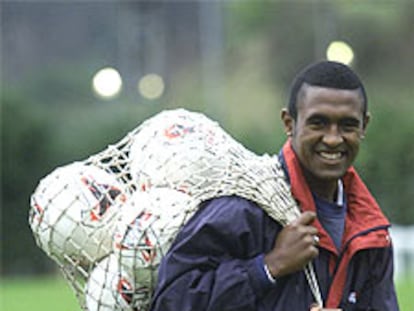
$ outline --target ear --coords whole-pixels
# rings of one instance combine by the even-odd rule
[[[367,112],[365,116],[364,115],[363,126],[363,127],[364,132],[371,118],[371,116],[370,112]]]
[[[284,127],[286,133],[289,137],[293,135],[294,125],[295,122],[293,118],[288,111],[288,109],[287,108],[283,108],[281,111],[281,117]]]
[[[368,111],[364,117],[363,122],[362,136],[365,136],[366,129],[369,122],[371,118],[371,115]]]

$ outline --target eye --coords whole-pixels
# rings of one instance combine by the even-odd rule
[[[319,116],[316,116],[309,118],[307,122],[308,126],[309,126],[313,129],[320,129],[324,127],[328,124],[328,120],[325,118]]]
[[[360,123],[359,120],[355,119],[345,119],[340,122],[340,127],[345,131],[349,132],[358,131],[360,127]]]

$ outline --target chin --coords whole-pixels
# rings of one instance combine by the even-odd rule
[[[342,178],[345,174],[347,170],[345,167],[328,167],[321,165],[316,168],[312,170],[313,175],[318,179],[323,180],[329,181],[336,180]]]
[[[320,172],[315,176],[319,179],[329,181],[337,180],[341,178],[345,175],[346,171],[341,171],[339,172]]]

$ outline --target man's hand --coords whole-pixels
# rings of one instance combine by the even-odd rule
[[[316,228],[310,225],[316,218],[316,214],[312,212],[303,212],[299,218],[284,228],[279,234],[275,242],[274,248],[267,254],[265,256],[264,260],[272,276],[276,278],[285,275],[301,270],[306,264],[319,254],[314,238],[318,232]]]

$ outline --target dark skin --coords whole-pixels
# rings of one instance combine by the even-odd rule
[[[319,252],[314,242],[313,236],[318,234],[317,229],[311,225],[316,218],[316,214],[312,212],[303,212],[297,220],[289,224],[281,231],[276,240],[273,248],[269,253],[265,255],[265,262],[268,267],[271,274],[276,278],[285,275],[301,270],[308,262],[317,256]]]
[[[292,146],[302,166],[306,180],[312,192],[329,201],[333,202],[336,195],[338,179],[342,178],[357,156],[360,143],[365,134],[365,130],[369,120],[369,115],[363,113],[363,99],[359,90],[346,90],[318,87],[304,84],[298,95],[296,119],[292,117],[286,109],[282,110],[281,116],[287,135],[291,138]],[[278,236],[275,242],[274,247],[265,257],[265,262],[271,274],[276,278],[298,271],[304,268],[306,264],[318,255],[318,249],[313,237],[318,234],[317,229],[312,224],[316,218],[316,214],[311,212],[304,212],[298,219],[285,227]]]

